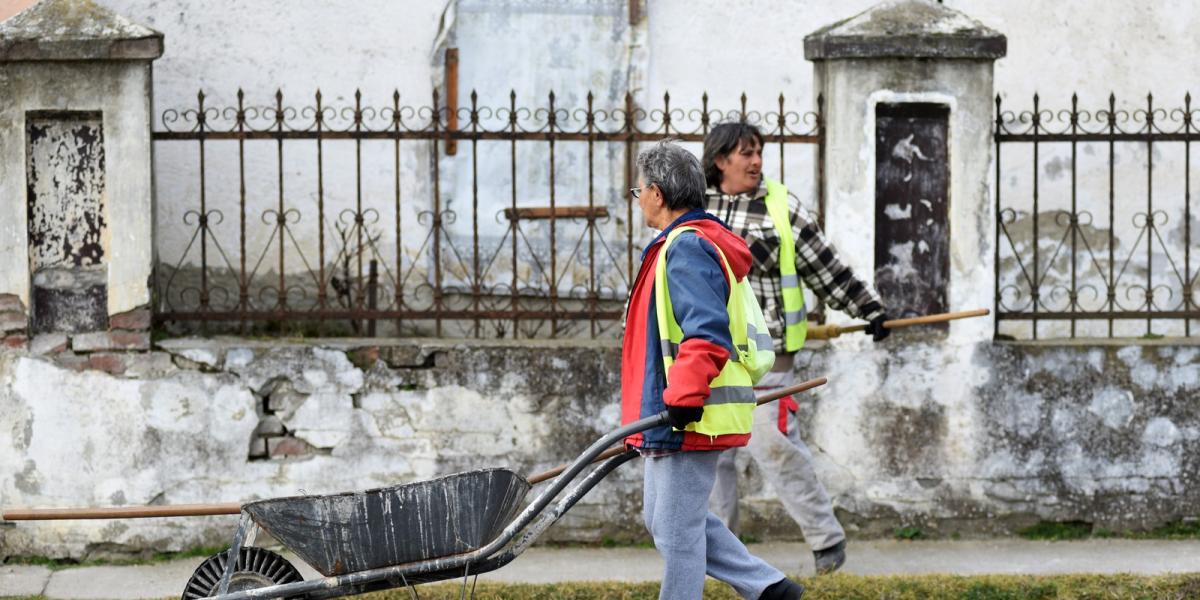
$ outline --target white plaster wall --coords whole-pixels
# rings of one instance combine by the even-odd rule
[[[104,203],[106,227],[102,241],[108,272],[108,313],[119,314],[150,303],[148,283],[153,263],[149,123],[148,89],[150,72],[144,63],[126,62],[99,63],[11,63],[0,66],[0,130],[8,133],[0,138],[0,213],[6,215],[0,227],[0,290],[17,294],[30,306],[26,211],[26,110],[102,111],[106,173]]]
[[[1179,0],[1132,5],[1114,0],[1066,0],[1049,4],[1035,0],[945,0],[945,5],[961,12],[1008,36],[1008,56],[997,62],[996,89],[1010,101],[1028,102],[1035,90],[1041,92],[1044,99],[1065,107],[1076,90],[1084,101],[1105,102],[1109,92],[1141,96],[1130,101],[1142,101],[1146,91],[1181,103],[1183,95],[1200,76],[1200,65],[1188,59],[1195,51],[1194,31],[1200,26],[1200,4]],[[812,0],[749,0],[737,4],[736,11],[720,0],[669,0],[650,2],[649,69],[654,84],[685,97],[716,88],[715,80],[752,95],[776,95],[781,86],[803,99],[812,97],[812,65],[803,59],[803,37],[818,28],[860,13],[878,2],[871,0],[847,0],[835,3]]]

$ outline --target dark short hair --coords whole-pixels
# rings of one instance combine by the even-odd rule
[[[682,208],[702,208],[704,204],[705,183],[699,160],[691,153],[669,140],[664,140],[639,153],[636,160],[637,166],[644,182],[658,187],[668,208],[675,210]]]
[[[761,149],[763,145],[763,136],[756,126],[741,122],[727,122],[716,125],[704,139],[702,162],[705,179],[708,186],[715,187],[721,183],[722,174],[716,165],[716,158],[725,157],[732,153],[744,142],[756,141]]]

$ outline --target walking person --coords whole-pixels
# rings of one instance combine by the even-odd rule
[[[745,242],[703,209],[705,184],[700,163],[690,152],[665,141],[638,154],[639,187],[632,189],[649,227],[663,230],[646,248],[629,299],[622,349],[622,420],[624,424],[667,410],[670,424],[628,437],[625,444],[638,449],[644,459],[643,519],[665,564],[659,599],[694,600],[702,597],[706,574],[731,585],[743,599],[792,600],[801,598],[804,588],[756,556],[707,508],[721,450],[745,445],[750,438],[752,413],[755,402],[750,375],[740,362],[729,360],[735,350],[727,303],[734,286],[750,269],[751,257]]]
[[[743,123],[723,123],[713,128],[705,138],[702,162],[707,185],[705,206],[747,242],[754,261],[747,276],[762,308],[776,345],[776,367],[757,383],[759,391],[774,390],[792,383],[795,352],[803,346],[807,322],[802,286],[807,286],[829,307],[870,322],[866,332],[877,342],[890,335],[883,323],[887,318],[883,303],[871,287],[840,261],[835,249],[782,184],[762,177],[763,137],[755,126]],[[776,491],[787,513],[798,523],[814,554],[815,571],[820,574],[836,571],[845,562],[845,532],[834,514],[828,494],[816,476],[810,451],[800,437],[794,414],[798,406],[791,397],[755,409],[753,435],[746,447],[765,478]],[[733,530],[737,531],[738,505],[736,450],[722,454],[710,507]]]

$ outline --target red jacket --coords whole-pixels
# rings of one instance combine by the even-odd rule
[[[709,384],[720,372],[733,351],[726,306],[731,285],[715,247],[720,247],[737,278],[745,277],[753,260],[745,242],[716,217],[697,209],[683,215],[657,236],[645,250],[629,301],[622,352],[622,422],[626,423],[661,412],[668,406],[703,406],[710,393]],[[662,246],[668,233],[677,226],[696,227],[700,234],[685,231],[672,244],[667,255],[667,279],[674,315],[684,334],[672,371],[671,385],[667,386],[655,310],[654,277]],[[674,431],[668,424],[627,438],[626,443],[637,448],[692,451],[699,450],[716,450],[745,445],[751,436],[730,434],[712,437],[703,434]]]

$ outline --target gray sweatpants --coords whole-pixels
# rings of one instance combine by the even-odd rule
[[[826,491],[816,476],[810,451],[800,437],[794,415],[789,415],[788,435],[778,430],[778,403],[769,403],[755,408],[752,436],[746,449],[757,464],[764,478],[775,490],[785,510],[799,525],[806,540],[814,551],[828,548],[845,539],[845,533],[833,512],[832,504]],[[732,530],[737,531],[738,513],[738,475],[736,465],[737,448],[723,452],[717,467],[717,476],[710,503],[711,510]],[[793,371],[789,369],[767,373],[756,385],[756,391],[759,395],[794,383]]]
[[[664,456],[646,458],[644,476],[644,521],[665,564],[659,600],[694,600],[702,597],[706,574],[731,585],[742,598],[757,599],[768,586],[783,579],[785,574],[750,554],[742,542],[714,515],[707,508],[707,501],[713,486],[717,461],[721,453],[714,451],[680,452]]]

